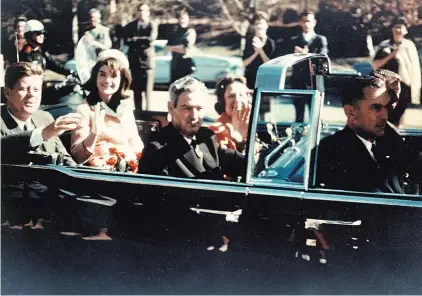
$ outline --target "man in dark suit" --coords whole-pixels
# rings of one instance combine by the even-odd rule
[[[344,111],[347,117],[347,124],[345,128],[322,140],[318,148],[317,179],[316,185],[320,187],[347,190],[369,192],[404,193],[403,180],[405,173],[405,159],[402,154],[404,147],[397,141],[398,137],[391,136],[394,132],[388,124],[388,108],[390,108],[390,98],[383,79],[372,76],[355,77],[342,100]],[[385,137],[395,142],[385,141]]]
[[[258,68],[264,63],[268,61],[274,57],[275,49],[275,42],[267,35],[269,16],[264,12],[257,12],[254,21],[254,35],[247,39],[246,42],[245,47],[242,58],[245,69],[245,76],[247,83],[248,88],[253,89],[255,88],[255,85]]]
[[[112,42],[110,36],[110,29],[105,26],[101,24],[101,13],[98,9],[94,8],[89,11],[89,25],[84,34],[90,43],[96,47],[96,52],[97,56],[102,50],[109,49],[112,47]]]
[[[168,107],[172,119],[170,124],[164,128],[156,135],[154,140],[145,147],[139,163],[139,173],[166,175],[180,177],[211,179],[227,179],[236,180],[244,175],[246,171],[246,163],[242,154],[230,149],[224,149],[219,145],[213,132],[207,128],[201,127],[204,116],[204,106],[208,95],[208,91],[204,84],[189,76],[174,81],[169,90],[170,96]]]
[[[53,164],[76,165],[58,137],[64,132],[75,128],[82,117],[78,114],[68,114],[60,117],[54,120],[50,114],[46,112],[38,110],[40,105],[43,79],[43,71],[40,65],[36,63],[20,62],[14,64],[6,70],[4,93],[6,100],[6,105],[1,107],[1,160],[3,164],[27,164],[31,162],[37,164]],[[21,191],[26,192],[28,196],[40,194],[44,194],[47,190],[45,187],[37,182],[24,183]],[[20,176],[2,176],[3,180],[3,184],[13,184],[15,181],[19,181]],[[22,208],[22,204],[18,207]]]
[[[292,38],[292,45],[294,53],[311,53],[328,54],[328,45],[326,37],[315,33],[314,29],[317,23],[314,12],[310,11],[304,11],[300,16],[300,22],[303,32],[300,34]]]
[[[158,33],[156,24],[150,21],[150,9],[147,3],[143,3],[138,6],[138,19],[128,24],[124,29],[124,38],[125,42],[129,47],[128,57],[133,80],[132,84],[132,88],[134,92],[135,104],[136,109],[142,110],[142,102],[144,97],[146,101],[148,110],[148,104],[152,94],[154,83],[154,74],[155,62],[154,58],[155,54],[153,42],[157,37],[157,33]]]

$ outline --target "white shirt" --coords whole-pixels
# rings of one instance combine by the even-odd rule
[[[194,140],[195,139],[196,141],[196,137],[195,136],[192,138],[188,138],[184,136],[183,136],[185,140],[186,140],[189,145],[191,145],[193,139]]]
[[[367,140],[356,134],[357,137],[362,141],[372,158],[375,160],[374,153],[373,155],[372,149],[373,143]]]
[[[30,142],[31,147],[36,147],[42,144],[43,143],[42,130],[44,129],[39,128],[35,128],[35,127],[32,123],[31,118],[28,118],[26,122],[23,121],[17,118],[12,114],[8,108],[7,109],[7,110],[10,115],[15,121],[20,129],[24,131],[24,126],[26,125],[28,130],[33,132],[31,133]]]
[[[316,38],[316,33],[313,31],[309,31],[311,32],[305,33],[303,31],[303,37],[306,42],[309,43],[314,39]]]
[[[147,23],[145,23],[138,20],[137,25],[137,27],[138,31],[140,28],[144,28],[142,29],[147,28],[145,27],[149,24]]]

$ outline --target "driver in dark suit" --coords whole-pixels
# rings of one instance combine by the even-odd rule
[[[204,116],[204,108],[205,102],[208,97],[208,91],[204,84],[189,76],[188,76],[175,81],[169,88],[170,101],[167,106],[172,119],[170,124],[164,128],[155,136],[155,140],[145,147],[139,162],[139,173],[165,175],[179,177],[210,179],[219,179],[230,178],[235,180],[246,173],[246,163],[242,154],[232,149],[224,149],[219,145],[213,132],[207,128],[201,127]]]
[[[372,192],[404,193],[403,182],[405,160],[402,154],[393,148],[398,146],[381,140],[386,133],[386,128],[390,132],[388,125],[388,110],[392,105],[383,79],[372,76],[354,77],[346,94],[342,99],[343,108],[347,118],[347,124],[345,128],[322,140],[319,146],[317,170],[317,186],[321,187],[355,191]]]

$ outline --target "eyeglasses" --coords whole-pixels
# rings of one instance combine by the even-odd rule
[[[40,35],[44,35],[46,33],[43,31],[35,31],[32,33],[38,36]]]

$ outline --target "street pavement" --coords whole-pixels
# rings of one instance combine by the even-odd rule
[[[2,229],[1,275],[1,294],[48,294],[52,295],[63,294],[221,294],[416,294],[422,294],[422,260],[419,252],[412,252],[405,249],[384,253],[377,249],[369,255],[362,253],[342,255],[332,264],[324,265],[295,258],[293,249],[284,247],[274,248],[268,247],[265,241],[248,248],[239,246],[234,241],[227,252],[207,251],[204,244],[190,241],[162,242],[149,241],[138,238],[114,237],[112,241],[86,241],[78,237],[69,237],[61,235],[46,224],[46,229],[42,231],[26,229],[22,231]]]

